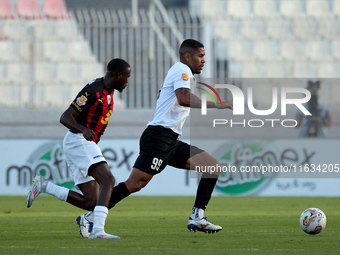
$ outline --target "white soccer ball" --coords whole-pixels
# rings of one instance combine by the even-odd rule
[[[326,226],[326,216],[323,211],[317,208],[309,208],[304,211],[303,212],[300,217],[300,226],[303,231],[309,234],[314,235],[320,233]]]

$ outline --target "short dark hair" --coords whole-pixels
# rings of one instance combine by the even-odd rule
[[[118,58],[114,58],[116,59],[112,59],[107,65],[107,71],[110,71],[116,73],[122,72],[126,70],[126,69],[131,67],[130,66],[125,60]]]
[[[205,46],[200,42],[196,40],[192,39],[185,39],[180,46],[179,51],[180,54],[193,49],[198,50],[196,49],[202,48]]]

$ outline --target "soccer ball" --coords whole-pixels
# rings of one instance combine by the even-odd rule
[[[308,208],[301,214],[300,219],[300,226],[303,231],[309,234],[314,235],[320,233],[326,226],[326,216],[323,211],[317,208]]]

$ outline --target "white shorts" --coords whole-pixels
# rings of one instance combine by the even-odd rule
[[[101,162],[106,162],[106,161],[99,147],[96,143],[92,141],[88,141],[84,138],[82,133],[78,133],[76,134],[68,131],[63,141],[63,149],[66,160],[69,170],[71,170],[74,180],[76,188],[78,188],[78,185],[84,183],[94,180],[94,178],[88,175],[88,170],[91,165]]]

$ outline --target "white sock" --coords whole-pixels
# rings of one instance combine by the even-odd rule
[[[50,194],[55,196],[56,197],[60,200],[62,201],[66,201],[68,196],[69,191],[70,190],[64,187],[59,186],[53,183],[48,181],[46,188],[46,192]]]
[[[86,219],[91,222],[94,222],[94,215],[93,211],[91,211],[87,213],[86,212],[85,217]]]
[[[48,180],[44,180],[41,185],[42,192],[46,192],[46,188],[49,182]]]
[[[92,233],[95,233],[103,231],[104,233],[104,227],[106,218],[108,214],[108,208],[104,206],[96,206],[94,209],[93,213],[94,215],[94,220],[93,229]]]
[[[191,218],[194,219],[200,219],[204,218],[204,211],[203,209],[194,207],[192,213]]]

